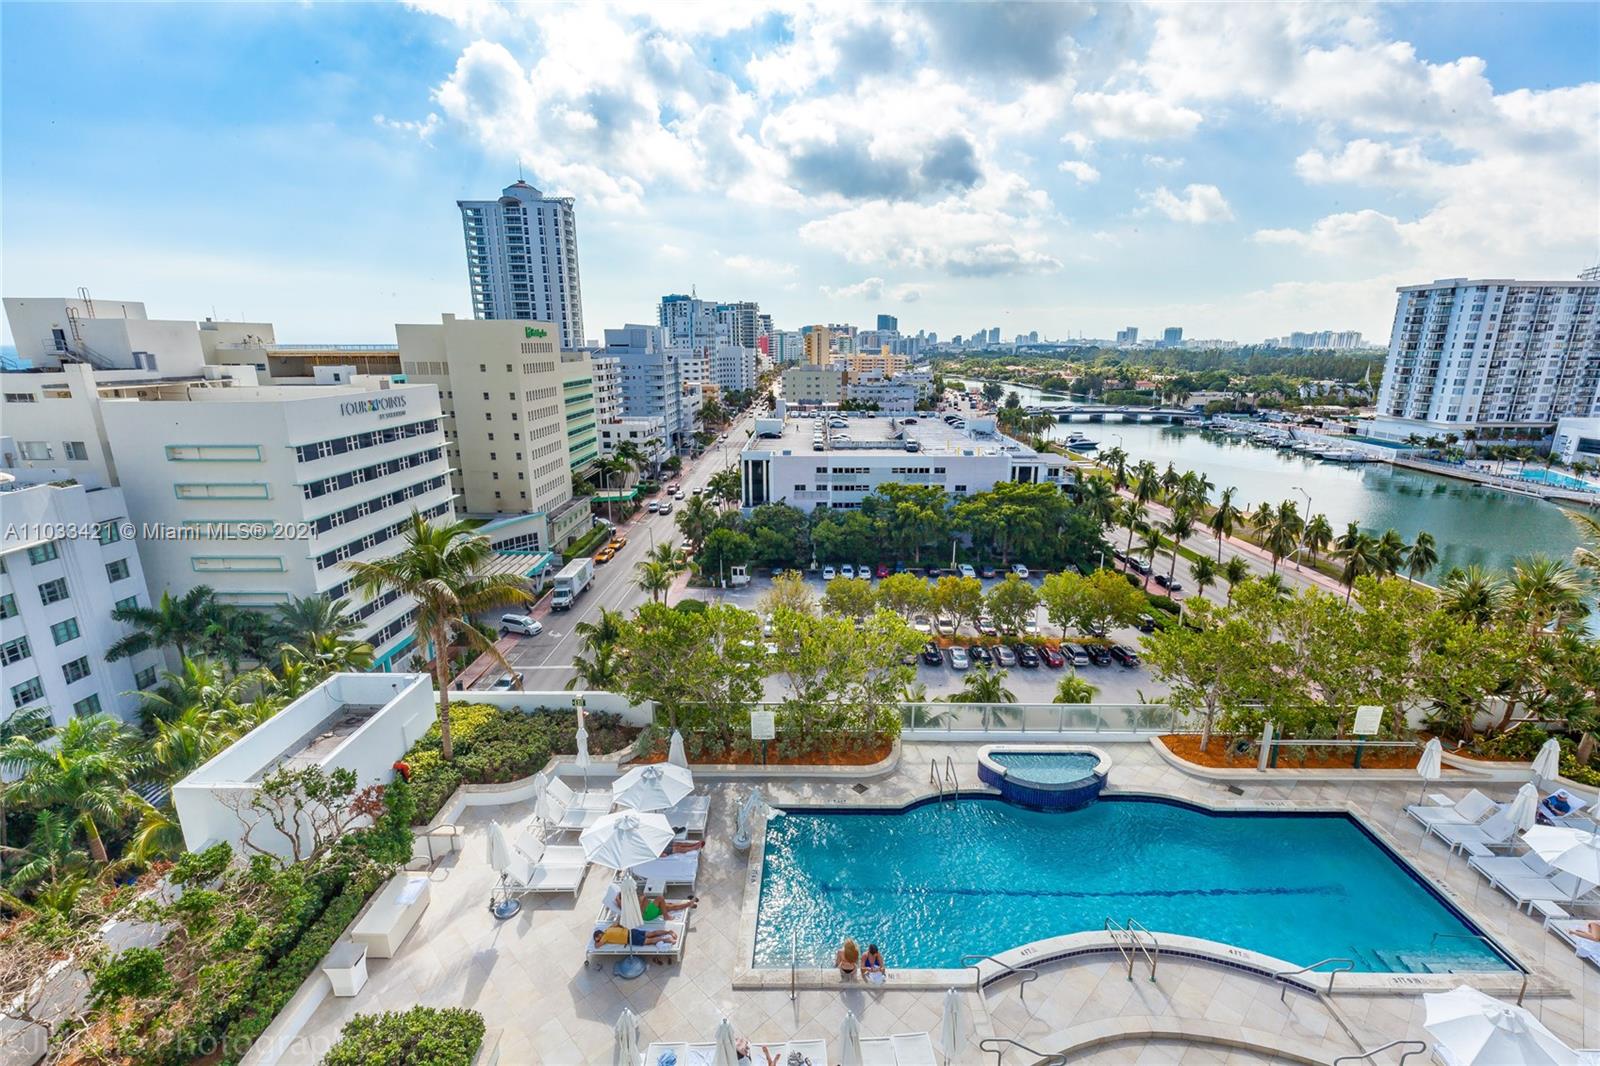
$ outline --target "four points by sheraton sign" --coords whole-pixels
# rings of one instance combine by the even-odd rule
[[[342,416],[348,416],[388,411],[403,412],[406,406],[406,398],[402,395],[389,395],[376,398],[342,402],[339,409]]]

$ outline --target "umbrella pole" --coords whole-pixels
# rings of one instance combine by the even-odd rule
[[[497,902],[491,897],[490,911],[496,920],[507,920],[516,915],[520,910],[522,905],[520,901],[513,898],[506,889],[506,877],[502,873],[498,886],[500,898]]]

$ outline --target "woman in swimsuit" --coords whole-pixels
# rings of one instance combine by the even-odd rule
[[[848,979],[855,976],[860,958],[860,949],[853,939],[846,937],[836,955],[836,964],[840,971],[842,977]]]

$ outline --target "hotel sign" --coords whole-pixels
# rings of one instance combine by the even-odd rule
[[[346,417],[378,413],[381,419],[401,416],[405,413],[406,399],[405,395],[391,394],[369,399],[341,402],[339,409],[341,416]]]
[[[525,327],[525,338],[544,338],[548,336],[547,330],[533,327]]]

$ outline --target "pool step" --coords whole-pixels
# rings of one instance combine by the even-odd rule
[[[1393,953],[1387,954],[1376,949],[1371,949],[1370,954],[1377,964],[1377,968],[1383,971],[1403,973],[1418,972],[1406,956]]]
[[[1483,955],[1476,955],[1461,953],[1431,953],[1422,955],[1408,954],[1394,956],[1406,967],[1405,972],[1436,974],[1448,974],[1460,972],[1481,972],[1490,960]]]

